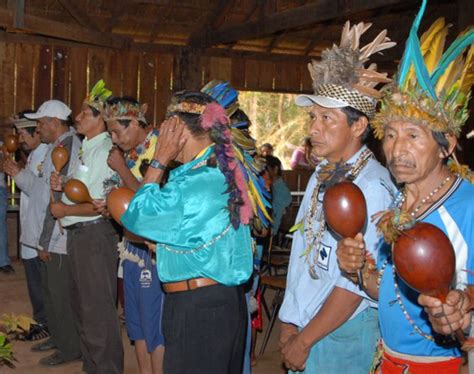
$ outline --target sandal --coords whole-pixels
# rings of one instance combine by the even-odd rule
[[[35,341],[44,339],[50,337],[49,329],[45,326],[40,324],[34,324],[36,325],[32,325],[29,331],[25,336],[25,340],[30,341]]]

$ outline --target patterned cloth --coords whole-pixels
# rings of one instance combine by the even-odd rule
[[[322,84],[317,87],[315,91],[315,95],[323,96],[348,103],[352,107],[365,114],[370,120],[375,114],[375,101],[361,95],[358,91],[354,90],[350,90],[344,87],[338,85],[330,84]]]

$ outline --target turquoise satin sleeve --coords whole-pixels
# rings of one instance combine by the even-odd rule
[[[225,285],[237,285],[247,281],[252,271],[252,252],[249,226],[241,224],[237,230],[230,226],[229,214],[227,206],[228,193],[224,177],[218,168],[200,167],[195,169],[189,168],[183,172],[176,172],[164,187],[160,188],[157,184],[149,184],[142,187],[135,195],[121,220],[127,230],[157,243],[157,264],[159,277],[164,282],[172,282],[199,277],[211,278]]]

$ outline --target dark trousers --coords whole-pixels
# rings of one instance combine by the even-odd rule
[[[118,254],[117,250],[118,236],[116,231],[111,222],[105,221],[100,223],[69,230],[67,244],[69,256],[69,263],[73,280],[71,288],[73,308],[78,319],[82,353],[84,361],[83,370],[89,374],[110,373],[123,373],[123,349],[120,328],[116,306],[117,288],[117,268]]]
[[[65,360],[71,360],[80,357],[81,353],[77,324],[75,320],[71,306],[70,293],[70,273],[67,261],[68,256],[54,253],[49,253],[50,257],[50,261],[41,263],[41,277],[44,305],[50,334],[53,341],[63,356]]]
[[[28,291],[33,312],[33,318],[37,323],[42,325],[47,326],[47,321],[45,312],[44,308],[43,295],[41,283],[41,263],[40,258],[36,257],[31,259],[24,259],[22,260],[24,267],[26,278]]]
[[[163,320],[163,332],[165,340],[164,374],[241,374],[242,370],[247,324],[247,308],[242,287],[228,287],[221,285],[215,285],[184,292],[168,293],[165,298]]]

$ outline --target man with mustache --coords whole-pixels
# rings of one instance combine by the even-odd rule
[[[315,156],[323,158],[309,182],[296,219],[298,230],[294,233],[285,295],[279,316],[282,323],[280,342],[282,358],[286,367],[293,371],[332,373],[367,373],[379,335],[375,305],[367,294],[342,275],[337,265],[335,253],[338,237],[334,232],[327,228],[322,207],[325,188],[344,179],[352,180],[361,189],[367,200],[368,215],[387,208],[391,202],[390,189],[394,189],[387,170],[379,164],[372,153],[363,143],[369,130],[368,123],[374,114],[379,92],[372,88],[372,82],[366,81],[357,72],[369,56],[358,48],[358,36],[371,26],[361,23],[352,27],[346,22],[340,44],[324,52],[321,61],[311,63],[309,67],[316,95],[303,95],[296,98],[297,105],[310,107],[310,136]],[[362,231],[356,238],[366,237],[366,250],[376,257],[376,244],[379,239],[374,225],[369,220]],[[385,49],[394,45],[382,34],[372,43],[373,51]],[[372,71],[366,71],[376,80],[386,81],[385,75]],[[353,55],[353,65],[340,56]],[[349,76],[358,78],[352,82],[344,79]],[[337,71],[345,71],[344,76],[333,73]],[[336,62],[340,69],[333,69]]]
[[[364,258],[364,241],[362,237],[347,238],[339,242],[337,253],[340,268],[348,273],[362,270],[365,291],[379,302],[379,318],[383,343],[379,346],[381,360],[379,370],[383,373],[458,373],[462,362],[459,343],[450,336],[457,328],[466,328],[469,324],[473,298],[461,289],[474,281],[472,274],[464,271],[474,269],[472,245],[474,241],[473,219],[474,205],[474,186],[462,178],[473,181],[474,177],[467,167],[459,165],[454,155],[457,139],[467,118],[467,106],[472,80],[466,79],[473,72],[472,61],[472,47],[467,61],[462,59],[462,50],[474,40],[474,30],[458,38],[455,42],[460,48],[455,52],[451,47],[441,59],[442,51],[432,51],[439,58],[434,60],[426,55],[428,45],[444,45],[448,27],[441,18],[419,39],[430,44],[418,45],[417,31],[426,3],[425,1],[411,31],[406,51],[399,68],[397,85],[390,88],[382,103],[382,109],[373,122],[375,135],[383,140],[383,148],[391,173],[402,188],[393,205],[393,209],[380,215],[379,228],[384,233],[385,242],[379,251],[378,269],[370,268]],[[453,244],[456,255],[455,290],[449,293],[445,303],[417,292],[409,287],[398,275],[392,260],[390,244],[406,229],[411,228],[417,222],[426,222],[436,226],[444,232]],[[408,51],[425,52],[426,63],[412,58]],[[447,79],[450,73],[444,61],[455,61],[450,69],[461,72],[453,79]],[[428,80],[421,72],[429,69],[433,72]]]

